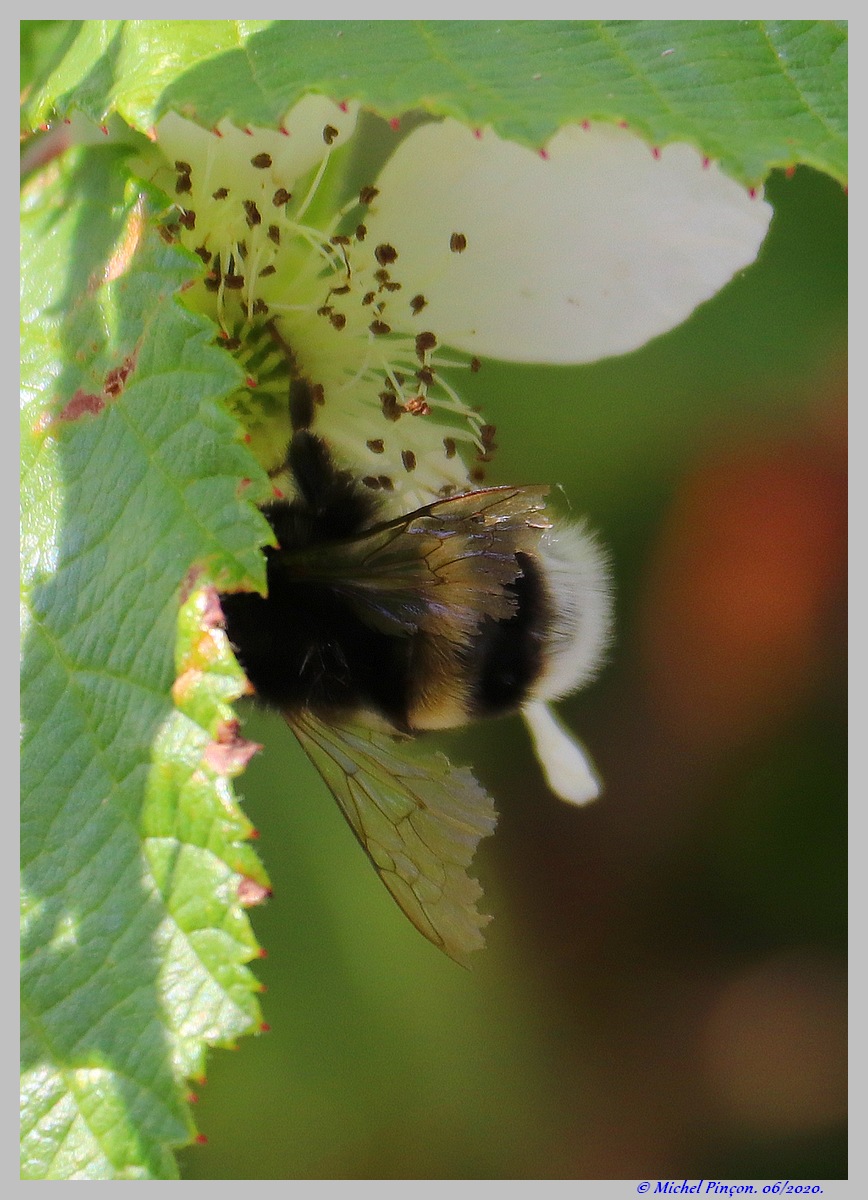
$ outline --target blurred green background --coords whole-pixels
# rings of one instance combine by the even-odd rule
[[[586,515],[611,549],[617,588],[617,640],[600,680],[560,709],[589,747],[605,780],[604,797],[580,811],[548,795],[518,719],[493,723],[438,740],[455,760],[471,763],[497,800],[501,823],[475,860],[492,920],[486,949],[465,972],[417,935],[375,876],[324,786],[281,721],[247,710],[246,735],[266,745],[239,782],[274,888],[274,898],[251,917],[268,956],[258,965],[269,1032],[210,1056],[208,1083],[198,1088],[197,1122],[209,1141],[182,1152],[185,1178],[435,1179],[731,1177],[810,1179],[845,1177],[845,973],[846,197],[838,185],[803,168],[768,184],[776,214],[759,262],[679,329],[628,357],[581,368],[524,368],[488,363],[460,388],[499,428],[490,482],[553,482],[563,510]]]

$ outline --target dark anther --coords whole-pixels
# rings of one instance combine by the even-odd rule
[[[403,407],[399,403],[397,397],[394,393],[385,392],[380,394],[380,398],[382,402],[382,410],[385,417],[389,420],[395,422],[401,417],[404,411]]]

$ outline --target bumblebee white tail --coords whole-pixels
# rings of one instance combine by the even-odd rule
[[[522,713],[531,735],[536,755],[541,765],[548,784],[552,791],[563,800],[577,804],[584,804],[598,797],[601,790],[600,782],[585,752],[558,721],[548,706],[543,701],[534,701],[524,706]]]
[[[550,611],[542,645],[543,662],[541,672],[532,689],[533,699],[548,701],[561,698],[587,683],[594,675],[603,661],[611,637],[612,615],[611,586],[606,555],[591,534],[581,525],[558,523],[540,540],[539,555],[544,569],[542,573]]]

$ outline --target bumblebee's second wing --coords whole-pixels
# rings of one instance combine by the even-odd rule
[[[543,511],[547,488],[543,486],[514,487],[503,485],[440,500],[400,518],[376,525],[353,538],[288,552],[281,558],[291,577],[325,583],[344,597],[366,622],[395,637],[421,630],[455,641],[466,640],[486,615],[500,621],[514,612],[515,598],[509,587],[521,571],[515,555],[534,552],[541,536],[550,524]]]
[[[467,768],[454,768],[442,753],[417,754],[413,742],[400,743],[389,736],[360,727],[327,725],[308,711],[285,718],[335,797],[343,813],[395,900],[419,931],[461,964],[470,951],[483,947],[481,930],[490,918],[478,912],[475,904],[482,894],[480,884],[466,873],[479,840],[493,831],[496,820],[493,801]]]

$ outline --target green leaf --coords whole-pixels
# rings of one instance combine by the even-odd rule
[[[44,78],[63,54],[71,33],[70,22],[49,20],[23,20],[20,24],[20,85],[23,92],[31,87],[36,79]]]
[[[173,666],[180,589],[194,564],[206,565],[219,581],[260,585],[264,522],[253,506],[239,502],[240,481],[256,471],[219,399],[237,384],[238,367],[213,344],[213,328],[181,307],[175,295],[195,271],[194,259],[159,238],[143,198],[126,193],[117,149],[80,150],[31,181],[23,200],[22,491],[24,649],[22,674],[23,1094],[23,1175],[28,1178],[164,1178],[176,1173],[169,1148],[188,1142],[194,1130],[183,1098],[185,1078],[201,1072],[205,1045],[229,1041],[259,1024],[255,980],[243,964],[258,954],[241,902],[264,896],[267,881],[245,841],[251,829],[235,805],[228,780],[250,749],[237,741],[226,702],[244,685],[201,589],[188,600]]]
[[[32,95],[26,112],[31,126],[78,107],[97,121],[115,109],[135,128],[147,131],[165,110],[179,110],[209,126],[228,115],[238,123],[276,127],[301,94],[315,90],[339,99],[355,99],[388,118],[416,109],[494,127],[501,135],[540,147],[562,123],[586,120],[626,121],[654,145],[687,140],[746,185],[759,184],[772,168],[806,163],[843,181],[846,177],[847,33],[846,22],[798,21],[504,21],[376,22],[85,21],[61,64]]]

